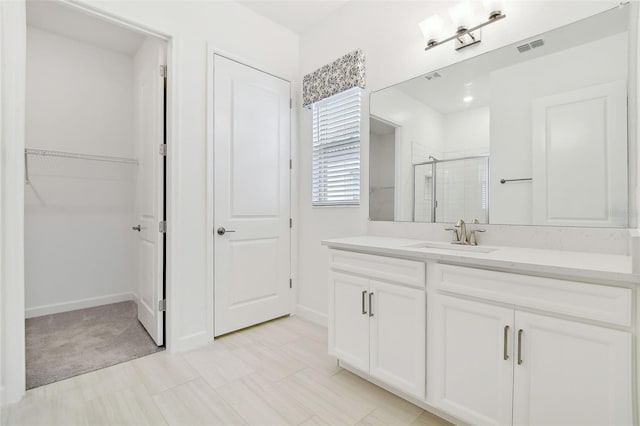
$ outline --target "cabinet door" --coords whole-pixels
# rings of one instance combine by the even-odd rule
[[[427,401],[438,408],[475,425],[509,425],[512,421],[513,352],[513,330],[514,310],[433,293],[428,293],[428,342]]]
[[[425,342],[426,338],[425,321],[425,291],[377,281],[370,281],[371,298],[370,315],[370,375],[408,394],[421,399],[425,398]]]
[[[354,367],[366,372],[369,368],[369,328],[368,299],[369,281],[363,278],[331,271],[329,277],[329,300],[328,335],[329,353]]]
[[[521,352],[515,354],[514,387],[514,425],[560,425],[564,426],[611,425],[632,425],[632,399],[631,334],[626,332],[527,313],[516,312],[516,341],[519,332]]]

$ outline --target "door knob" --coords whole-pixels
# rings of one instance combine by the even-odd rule
[[[223,227],[219,227],[216,232],[217,232],[217,234],[221,236],[225,234],[226,233],[237,232],[234,230],[228,230]]]
[[[134,226],[133,225],[132,230],[136,230],[136,231],[140,232],[142,228],[141,225],[136,225],[138,226]]]

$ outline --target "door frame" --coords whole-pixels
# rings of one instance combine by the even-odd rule
[[[290,86],[290,97],[292,104],[290,110],[289,143],[289,153],[292,165],[289,171],[289,214],[293,221],[294,226],[290,227],[289,238],[290,251],[289,268],[292,281],[292,288],[290,294],[290,316],[295,314],[297,295],[297,269],[293,267],[297,264],[297,245],[297,228],[294,213],[296,198],[293,183],[296,172],[295,161],[295,145],[293,141],[293,129],[296,124],[293,106],[293,83],[291,79],[271,71],[266,67],[252,62],[226,51],[214,48],[208,43],[207,52],[207,71],[206,138],[206,211],[207,223],[206,236],[207,242],[206,246],[207,282],[207,323],[209,327],[209,336],[213,341],[215,332],[214,324],[215,318],[215,239],[214,192],[214,120],[213,116],[214,108],[214,89],[215,55],[220,56],[256,70],[288,82]]]
[[[0,347],[0,356],[5,356],[0,362],[0,374],[8,364],[4,382],[0,384],[0,407],[20,401],[26,391],[26,339],[24,323],[25,314],[24,245],[24,172],[25,125],[26,19],[25,0],[10,2],[0,2],[0,22],[11,25],[0,25],[0,36],[16,41],[2,45],[0,53],[0,90],[4,98],[0,110],[1,135],[12,137],[8,143],[4,137],[0,138],[0,143],[6,152],[6,170],[0,170],[0,199],[3,203],[1,211],[5,225],[0,222],[1,249],[0,254],[0,263],[2,267],[0,309],[0,324],[4,332],[4,322],[13,324]],[[179,111],[177,107],[177,81],[178,60],[175,49],[181,38],[135,22],[124,19],[93,6],[78,3],[74,0],[52,0],[81,12],[140,33],[159,38],[167,43],[166,61],[169,70],[166,85],[165,122],[165,135],[168,148],[165,167],[165,189],[166,219],[169,224],[176,209],[176,198],[173,194],[178,182],[178,176],[172,164],[173,153],[179,152],[176,146]],[[170,226],[164,236],[166,250],[164,259],[166,274],[164,286],[167,303],[164,325],[165,348],[170,352],[177,343],[172,341],[172,330],[179,326],[171,311],[173,289],[172,282],[172,252],[178,251],[169,235]],[[15,250],[6,250],[7,246]]]

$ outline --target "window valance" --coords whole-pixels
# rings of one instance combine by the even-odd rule
[[[308,107],[312,104],[329,97],[355,87],[365,88],[365,55],[362,50],[358,49],[345,55],[333,62],[323,66],[312,73],[308,74],[303,77],[303,106]]]

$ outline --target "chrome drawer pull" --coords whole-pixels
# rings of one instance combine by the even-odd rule
[[[521,348],[523,331],[522,329],[519,329],[518,334],[518,357],[517,361],[518,365],[521,365],[523,363],[522,356],[522,346]]]
[[[504,329],[503,352],[503,358],[504,360],[508,360],[509,358],[507,345],[508,343],[508,337],[509,325],[505,325]]]

